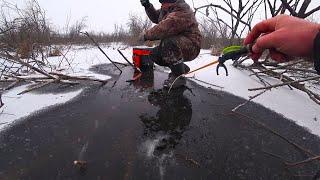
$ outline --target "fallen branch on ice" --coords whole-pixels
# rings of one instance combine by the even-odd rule
[[[95,78],[88,77],[84,77],[72,76],[59,73],[55,72],[51,72],[50,74],[55,75],[59,77],[59,79],[68,80],[80,80],[84,81],[82,80],[89,81],[95,81],[103,83],[107,83],[109,81],[107,80],[103,80]]]
[[[248,100],[245,102],[239,105],[233,109],[231,110],[234,112],[238,110],[240,108],[244,106],[250,102],[254,99],[260,96],[266,92],[268,90],[265,90],[255,95],[250,97],[249,100]]]
[[[293,67],[296,66],[304,66],[306,65],[301,65],[301,63],[306,63],[305,61],[302,60],[298,61],[289,63],[286,65],[279,66],[279,65],[274,68],[266,68],[265,65],[258,64],[254,64],[254,66],[248,67],[241,66],[242,68],[247,69],[253,71],[253,69],[259,70],[259,72],[255,72],[251,75],[259,76],[257,77],[263,79],[260,75],[260,74],[264,74],[270,77],[272,77],[278,79],[283,82],[278,84],[272,85],[264,85],[264,87],[259,88],[255,88],[249,89],[249,91],[266,90],[270,90],[274,88],[285,86],[288,86],[290,89],[295,88],[306,93],[310,98],[312,100],[316,103],[320,105],[320,95],[307,88],[303,82],[307,82],[311,83],[315,82],[319,83],[320,76],[313,73],[309,73],[305,72],[302,73],[299,78],[294,78],[287,73],[288,70],[293,69],[302,69],[299,67]],[[283,72],[276,72],[276,70],[278,70],[281,69],[286,70]],[[296,75],[299,74],[295,71],[296,72],[292,75]],[[310,69],[306,69],[306,71],[311,71]]]
[[[320,160],[320,156],[316,156],[299,162],[291,163],[287,163],[285,164],[292,167],[302,165],[315,161],[319,161]]]
[[[23,91],[18,94],[19,95],[20,95],[33,91],[41,88],[46,86],[50,84],[59,81],[57,80],[53,79],[55,80],[50,80],[46,82],[42,83],[38,83],[35,87],[34,85],[33,87]]]
[[[2,93],[0,93],[0,107],[1,109],[4,105],[3,101],[2,100]]]
[[[270,89],[279,87],[284,86],[295,84],[297,84],[303,82],[314,80],[316,80],[320,79],[320,76],[315,76],[317,77],[313,77],[304,79],[291,81],[283,83],[273,85],[265,87],[257,88],[247,89],[250,91],[265,90],[270,90]],[[301,83],[300,86],[302,86]]]
[[[193,79],[194,80],[202,83],[208,85],[222,89],[225,87],[220,86],[210,83],[204,81],[196,78],[195,76],[192,77],[187,77],[185,78]]]
[[[299,145],[294,142],[293,142],[287,138],[283,136],[274,130],[264,124],[260,122],[255,120],[254,118],[250,117],[249,116],[236,111],[231,111],[231,114],[241,116],[246,120],[253,123],[262,128],[279,137],[294,147],[298,150],[305,153],[307,155],[311,156],[315,156],[315,154]]]
[[[14,57],[7,52],[6,53],[8,57],[9,57],[18,63],[27,67],[39,73],[48,77],[52,79],[56,79],[56,77],[52,76],[46,72],[35,67],[31,65],[30,64],[23,61],[19,58],[18,57]]]

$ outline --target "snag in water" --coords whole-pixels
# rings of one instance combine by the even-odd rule
[[[81,171],[85,171],[87,168],[87,161],[76,161],[78,160],[74,161],[74,166],[75,166]]]

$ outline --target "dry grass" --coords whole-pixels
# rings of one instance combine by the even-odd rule
[[[54,47],[50,50],[49,55],[49,57],[53,57],[60,56],[62,55],[61,50],[61,48],[55,47]]]
[[[26,40],[24,41],[20,43],[19,43],[18,47],[17,52],[16,52],[18,56],[22,59],[26,59],[31,57],[32,51],[33,49],[31,43]]]

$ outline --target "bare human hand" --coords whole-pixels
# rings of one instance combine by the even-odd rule
[[[264,50],[269,49],[270,51],[271,58],[275,60],[280,62],[287,61],[289,56],[300,57],[311,57],[312,55],[314,40],[317,34],[320,30],[320,25],[315,23],[310,22],[306,20],[286,15],[280,15],[275,17],[261,22],[257,24],[247,36],[244,42],[245,45],[254,43],[252,50],[252,59],[256,61],[260,58]]]

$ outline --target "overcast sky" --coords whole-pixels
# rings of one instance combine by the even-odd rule
[[[111,32],[114,28],[114,24],[125,24],[128,18],[130,13],[144,15],[144,8],[140,4],[140,0],[38,0],[38,1],[42,8],[46,10],[47,16],[54,25],[59,26],[56,28],[61,28],[65,26],[67,19],[70,19],[71,23],[81,19],[83,17],[87,17],[88,30],[105,31]],[[8,0],[22,6],[28,0]],[[150,0],[156,7],[160,7],[160,4],[158,0]]]
[[[109,32],[113,31],[114,24],[125,24],[128,18],[130,13],[144,15],[144,9],[140,4],[140,0],[38,0],[38,1],[42,8],[46,10],[48,18],[53,25],[60,29],[64,27],[69,18],[71,23],[71,24],[80,19],[87,16],[87,23],[88,27],[87,30],[102,31]],[[7,0],[20,6],[24,4],[28,0]],[[197,6],[205,4],[208,0],[194,0]],[[320,0],[312,0],[312,7],[314,7],[318,4],[320,4]],[[160,3],[156,0],[150,0],[156,7],[160,7]],[[191,6],[192,0],[186,0]],[[209,0],[211,2],[219,2],[219,0]]]

